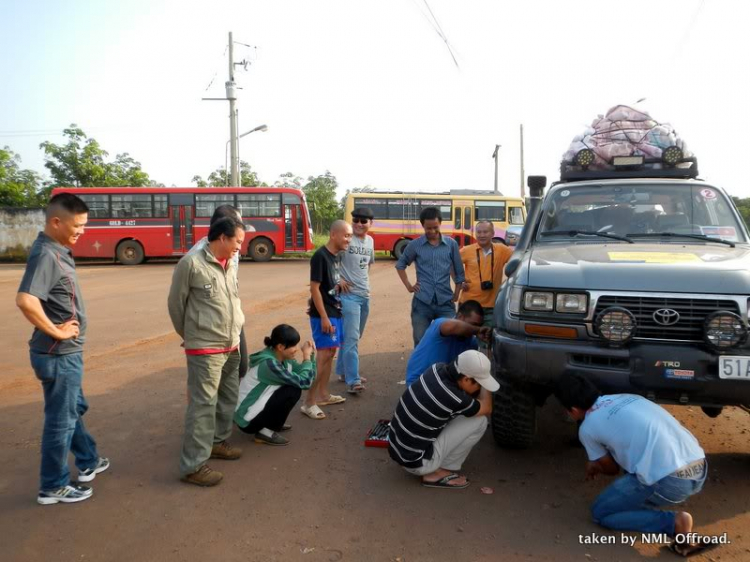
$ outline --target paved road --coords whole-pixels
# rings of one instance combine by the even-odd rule
[[[473,485],[463,491],[427,490],[390,462],[386,451],[361,446],[368,427],[390,414],[404,387],[399,385],[410,350],[409,298],[398,280],[391,261],[383,260],[373,267],[373,311],[361,348],[363,372],[370,378],[367,392],[339,407],[328,407],[329,419],[319,422],[291,413],[290,447],[272,448],[255,444],[239,433],[232,440],[246,450],[241,461],[215,463],[225,474],[225,481],[216,489],[201,489],[181,484],[176,477],[185,402],[185,369],[178,338],[171,331],[165,304],[173,264],[150,264],[131,268],[109,265],[78,267],[90,320],[85,388],[91,407],[86,419],[103,452],[113,460],[112,469],[94,480],[95,498],[81,504],[44,507],[35,504],[42,416],[41,393],[28,365],[26,345],[30,330],[12,303],[23,268],[14,265],[0,266],[0,357],[4,358],[0,381],[0,518],[2,560],[199,560],[360,561],[633,560],[645,557],[674,558],[655,546],[591,546],[579,544],[579,536],[603,532],[589,520],[587,506],[605,482],[583,483],[583,451],[570,445],[576,427],[565,421],[558,406],[548,405],[541,416],[539,445],[527,452],[497,449],[488,433],[464,466]],[[704,492],[689,502],[701,530],[717,534],[727,532],[733,544],[711,554],[716,560],[750,559],[750,459],[747,435],[750,419],[743,411],[731,410],[712,421],[696,409],[675,409],[678,416],[696,435],[709,454],[710,476]],[[285,260],[266,264],[242,263],[240,275],[250,348],[258,348],[273,326],[281,322],[295,324],[306,338],[307,261]],[[494,488],[493,496],[479,493],[482,486]]]

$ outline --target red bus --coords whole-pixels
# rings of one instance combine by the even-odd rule
[[[210,219],[216,207],[226,203],[240,209],[244,223],[253,227],[255,231],[246,233],[241,253],[257,261],[268,261],[275,255],[296,252],[306,252],[313,249],[311,222],[304,194],[300,190],[289,188],[113,188],[55,188],[51,195],[64,192],[75,194],[87,203],[89,210],[87,229],[75,246],[75,256],[86,258],[112,258],[125,265],[138,265],[148,258],[182,256],[199,240],[207,235]]]

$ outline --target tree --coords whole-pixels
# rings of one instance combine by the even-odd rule
[[[140,164],[127,153],[118,154],[113,162],[106,162],[107,153],[95,139],[87,137],[83,130],[73,124],[68,128],[63,130],[63,134],[67,139],[67,144],[59,145],[46,141],[40,144],[45,154],[45,167],[51,172],[53,185],[71,187],[111,187],[120,186],[139,187],[148,186],[151,181],[147,173],[143,171]]]
[[[37,173],[31,170],[20,169],[21,158],[7,147],[0,149],[0,206],[30,207],[43,205],[44,196],[40,191],[41,179]]]
[[[750,198],[739,198],[733,196],[732,198],[746,225],[750,225]]]
[[[303,186],[303,190],[305,194],[310,210],[314,231],[319,234],[327,231],[334,220],[342,218],[343,214],[336,197],[336,190],[338,186],[336,178],[328,170],[326,173],[316,177],[308,176],[308,183]]]
[[[276,182],[274,182],[273,187],[285,187],[289,188],[302,189],[302,185],[303,179],[290,172],[286,172],[288,173],[281,174]]]
[[[223,168],[219,168],[209,174],[207,180],[203,180],[202,176],[196,175],[191,179],[198,187],[224,187],[230,184],[228,171]],[[240,187],[245,187],[268,186],[261,182],[257,174],[246,161],[240,161]]]

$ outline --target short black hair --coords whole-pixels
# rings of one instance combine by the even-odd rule
[[[460,305],[456,313],[466,317],[472,314],[476,314],[484,318],[484,309],[478,301],[474,300],[467,300]]]
[[[437,219],[439,223],[442,223],[442,216],[440,210],[436,207],[425,207],[420,213],[419,219],[421,224],[424,226],[425,221]]]
[[[590,409],[601,395],[601,393],[597,386],[590,380],[577,372],[571,371],[566,371],[558,381],[555,395],[565,409],[569,410],[575,407],[584,410]]]
[[[285,349],[297,345],[301,339],[298,331],[293,327],[287,324],[280,324],[273,329],[270,336],[264,338],[264,344],[268,347],[274,348],[277,345],[282,345]]]
[[[220,238],[221,234],[231,238],[235,238],[237,229],[245,230],[245,225],[235,217],[223,217],[210,225],[208,236],[208,241],[212,242]]]
[[[374,215],[372,211],[369,207],[357,207],[352,212],[352,217],[356,217],[363,218],[370,220],[374,219]]]
[[[237,218],[241,216],[240,212],[237,208],[233,206],[228,204],[217,206],[210,220],[210,224],[214,223],[218,220],[226,217]]]
[[[50,199],[46,211],[46,218],[49,219],[54,216],[58,216],[58,212],[63,211],[75,215],[89,212],[89,208],[83,200],[74,194],[68,193],[58,193]]]

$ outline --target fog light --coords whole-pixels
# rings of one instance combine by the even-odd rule
[[[747,329],[741,317],[734,313],[727,311],[718,311],[708,316],[704,325],[704,338],[707,343],[718,349],[727,349],[736,346],[745,341],[747,334]]]
[[[590,149],[581,149],[576,155],[574,159],[574,163],[579,166],[583,169],[587,169],[590,165],[594,164],[595,156],[594,152]]]
[[[595,320],[595,327],[600,336],[611,344],[616,346],[623,345],[633,338],[636,328],[636,324],[634,316],[626,309],[618,307],[609,307],[600,313]]]
[[[682,161],[684,156],[682,151],[679,147],[672,145],[665,149],[662,153],[662,159],[664,163],[670,166],[674,166]]]

